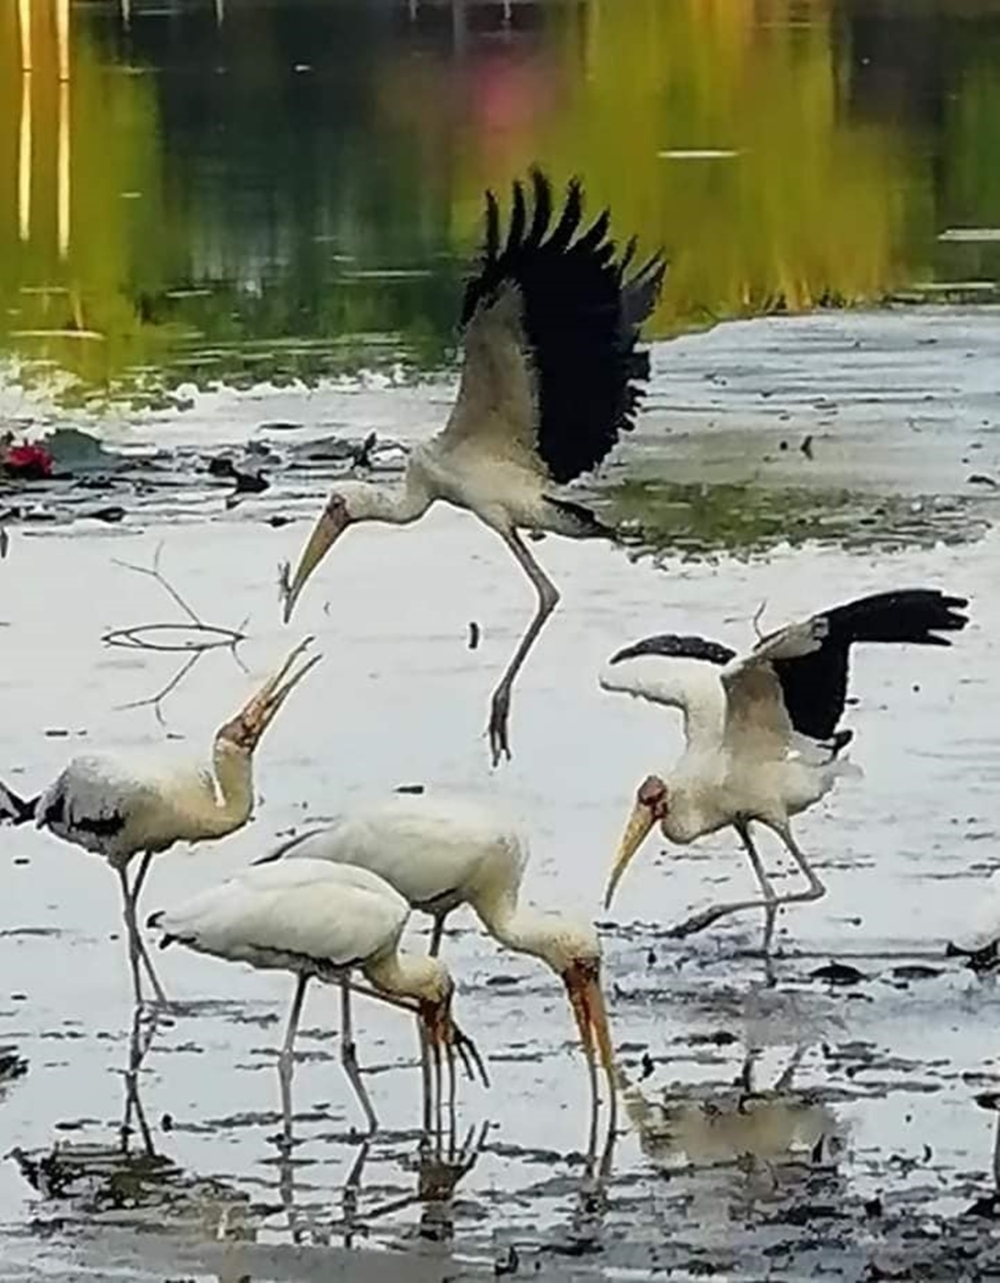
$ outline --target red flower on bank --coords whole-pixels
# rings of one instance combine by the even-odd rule
[[[52,474],[53,458],[44,446],[34,443],[7,446],[0,455],[0,461],[5,472],[9,475],[29,480],[37,480],[49,478]]]

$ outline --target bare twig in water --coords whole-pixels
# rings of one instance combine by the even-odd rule
[[[247,639],[245,631],[249,616],[235,629],[205,623],[193,608],[167,579],[159,568],[163,542],[156,547],[151,568],[112,558],[114,564],[154,579],[186,615],[190,622],[147,623],[111,630],[102,635],[101,641],[108,646],[165,653],[182,653],[186,656],[177,672],[154,695],[119,706],[122,710],[151,705],[160,726],[166,726],[160,704],[182,681],[206,652],[221,648],[227,649],[244,672],[248,671],[237,651],[239,644]]]
[[[113,563],[137,573],[149,576],[156,580],[197,626],[204,627],[203,622],[196,613],[165,578],[159,568],[163,545],[162,540],[157,546],[154,554],[152,567],[143,567],[127,562],[112,558]]]
[[[161,703],[172,691],[178,687],[185,677],[205,654],[205,650],[196,650],[190,654],[171,679],[153,695],[117,706],[118,711],[123,711],[148,706],[152,707],[158,723],[166,730],[166,723],[161,711]]]

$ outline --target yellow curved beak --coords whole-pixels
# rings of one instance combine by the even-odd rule
[[[604,899],[604,909],[610,908],[617,886],[628,865],[654,826],[656,817],[652,808],[641,802],[637,802],[631,813],[624,833],[621,839],[606,887]]]
[[[308,579],[348,524],[346,519],[331,515],[328,509],[324,510],[314,527],[300,557],[293,576],[288,581],[286,568],[286,578],[282,587],[283,605],[283,623],[289,622],[297,600]]]

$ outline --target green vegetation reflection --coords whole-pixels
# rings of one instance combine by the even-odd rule
[[[618,228],[668,252],[672,270],[651,332],[662,337],[728,317],[867,302],[944,281],[965,282],[964,298],[1000,280],[1000,240],[986,234],[1000,222],[1000,188],[993,163],[1000,118],[1000,14],[971,0],[869,8],[855,0],[638,0],[517,6],[512,31],[498,31],[503,7],[465,7],[469,29],[441,20],[439,6],[259,2],[230,8],[217,28],[206,5],[176,6],[167,22],[136,11],[124,33],[116,6],[73,6],[68,83],[59,84],[55,26],[44,2],[33,5],[34,71],[20,74],[15,4],[0,9],[0,346],[26,381],[62,382],[64,400],[164,400],[183,384],[306,382],[371,366],[436,369],[450,357],[463,262],[478,240],[483,186],[503,188],[536,159],[561,180],[576,172],[585,178],[591,208],[612,203]]]

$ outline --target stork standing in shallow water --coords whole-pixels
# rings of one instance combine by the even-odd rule
[[[195,842],[222,837],[242,827],[251,818],[253,807],[253,753],[288,695],[320,657],[314,657],[292,673],[295,661],[311,641],[311,637],[295,648],[282,666],[238,712],[216,732],[210,766],[190,762],[137,764],[130,755],[97,754],[74,757],[41,795],[26,802],[4,789],[17,814],[15,824],[35,819],[37,826],[87,851],[102,855],[117,872],[121,886],[135,1001],[143,1001],[140,965],[145,967],[159,1003],[167,1002],[137,926],[137,901],[153,855],[181,842]],[[139,869],[130,887],[127,871],[128,863],[142,851]]]
[[[321,860],[307,859],[257,865],[171,909],[154,912],[147,925],[162,931],[161,948],[177,941],[196,951],[263,969],[291,971],[298,978],[279,1064],[286,1141],[291,1141],[291,1084],[295,1039],[309,979],[313,977],[340,984],[342,999],[341,1060],[373,1132],[378,1122],[357,1064],[350,1003],[352,970],[359,969],[375,988],[364,993],[415,1012],[435,1059],[438,1100],[440,1096],[440,1048],[450,1053],[455,1043],[471,1044],[451,1023],[450,1008],[454,985],[447,967],[435,958],[408,956],[397,951],[410,910],[409,903],[382,878],[363,868],[345,867]],[[428,1077],[425,1073],[425,1125],[429,1116]]]
[[[821,800],[840,776],[855,769],[839,757],[854,732],[836,729],[846,703],[849,653],[852,643],[871,642],[950,646],[950,640],[937,634],[964,629],[966,600],[927,588],[883,593],[861,598],[781,629],[762,639],[748,656],[740,658],[726,646],[698,637],[667,635],[649,637],[617,653],[600,677],[600,686],[678,709],[684,714],[686,749],[666,780],[653,774],[641,784],[607,884],[605,907],[609,907],[618,883],[634,854],[657,822],[667,839],[683,845],[730,825],[736,829],[753,867],[763,898],[713,906],[675,927],[671,934],[684,937],[740,910],[764,908],[763,952],[768,956],[778,907],[819,899],[826,890],[791,832],[790,818]],[[770,881],[750,833],[753,821],[774,830],[809,883],[806,889],[779,897]]]
[[[608,1082],[611,1135],[615,1124],[616,1104],[614,1055],[600,980],[601,947],[593,926],[575,923],[561,915],[540,913],[518,905],[521,883],[528,858],[527,844],[512,825],[491,809],[466,797],[401,795],[355,811],[331,825],[285,842],[257,864],[306,858],[365,869],[387,880],[412,906],[434,918],[430,953],[437,955],[447,915],[468,903],[491,936],[508,949],[537,957],[555,971],[564,984],[576,1020],[588,1066],[591,1090],[591,1152],[595,1151],[598,1114],[597,1059],[602,1065]]]
[[[635,350],[639,329],[654,308],[666,267],[658,254],[627,278],[636,248],[633,238],[618,261],[608,233],[611,212],[606,210],[581,233],[582,193],[579,181],[570,182],[564,207],[554,227],[551,186],[540,172],[532,170],[533,208],[530,222],[524,187],[515,181],[509,228],[503,246],[498,205],[491,191],[486,193],[486,237],[477,273],[467,284],[461,316],[464,359],[457,399],[444,430],[410,454],[402,489],[395,492],[367,483],[340,483],[332,492],[285,590],[284,618],[287,623],[306,581],[349,524],[370,520],[402,525],[417,521],[437,499],[470,511],[502,538],[538,593],[537,609],[493,695],[489,731],[493,763],[510,754],[507,727],[512,684],[558,599],[560,594],[521,538],[520,530],[552,532],[574,538],[615,536],[589,509],[553,491],[600,464],[622,433],[631,430],[649,372],[648,352]]]

